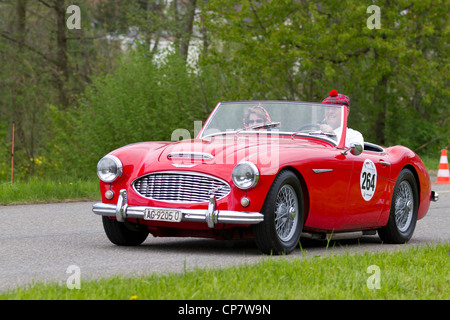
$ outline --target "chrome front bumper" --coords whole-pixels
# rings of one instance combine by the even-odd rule
[[[213,228],[217,223],[232,224],[258,224],[264,220],[263,214],[256,212],[247,212],[223,210],[216,210],[216,200],[214,194],[210,198],[207,210],[201,209],[191,209],[173,208],[182,212],[182,217],[181,221],[198,222],[206,222],[209,228]],[[117,221],[123,222],[128,218],[133,218],[144,219],[144,214],[146,209],[168,209],[166,208],[161,208],[141,206],[129,206],[127,203],[127,194],[125,189],[122,189],[119,194],[117,205],[111,204],[97,203],[93,205],[93,212],[99,215],[116,217]]]

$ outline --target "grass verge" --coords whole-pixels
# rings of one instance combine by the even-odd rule
[[[65,201],[70,200],[74,201],[79,200],[85,200],[100,199],[100,196],[98,180],[88,181],[67,179],[63,179],[58,181],[38,179],[34,179],[25,182],[21,181],[15,181],[12,185],[9,183],[4,183],[0,184],[0,205],[31,203],[39,203]]]
[[[79,289],[68,290],[66,283],[35,284],[27,289],[20,289],[0,294],[0,299],[41,299],[60,300],[95,299],[126,300],[130,299],[181,300],[253,300],[342,299],[391,299],[395,300],[412,299],[437,299],[448,300],[450,296],[449,284],[450,280],[450,242],[409,248],[393,252],[363,253],[350,253],[318,257],[319,256],[301,258],[267,257],[255,264],[215,270],[211,269],[198,269],[177,274],[162,275],[158,274],[135,278],[117,276],[97,281],[81,281]]]

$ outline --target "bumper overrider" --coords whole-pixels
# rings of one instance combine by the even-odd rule
[[[264,220],[263,214],[256,212],[248,212],[224,210],[217,210],[216,199],[214,195],[211,195],[207,210],[201,209],[194,209],[172,208],[178,210],[182,213],[181,221],[194,222],[206,222],[209,228],[213,228],[217,224],[258,224]],[[122,189],[119,194],[117,205],[111,204],[99,203],[93,204],[93,213],[104,216],[116,217],[117,221],[123,222],[128,218],[144,219],[146,210],[151,210],[168,209],[164,208],[141,206],[129,206],[127,202],[127,193],[125,189]]]

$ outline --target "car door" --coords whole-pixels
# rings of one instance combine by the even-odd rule
[[[352,229],[369,228],[376,225],[381,213],[389,204],[389,189],[390,165],[388,156],[383,150],[382,152],[366,151],[357,156],[347,155],[353,159],[353,167],[350,182],[348,199],[343,218],[341,227],[347,229]]]
[[[302,163],[303,174],[308,187],[309,197],[309,214],[304,227],[320,230],[340,230],[345,211],[353,166],[353,159],[341,154],[341,150],[335,148],[323,151],[317,159],[313,159],[309,164]]]

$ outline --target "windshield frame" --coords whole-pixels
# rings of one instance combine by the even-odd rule
[[[348,110],[345,105],[330,104],[326,104],[314,102],[289,101],[279,100],[244,100],[242,101],[229,101],[219,102],[209,116],[197,136],[197,139],[205,139],[218,136],[227,135],[234,135],[263,134],[273,136],[273,135],[284,136],[288,136],[293,139],[297,137],[306,138],[319,139],[328,142],[334,146],[344,149],[345,143]],[[342,109],[340,122],[342,126],[341,135],[339,141],[335,141],[325,134],[320,134],[320,129],[318,132],[309,134],[305,132],[283,131],[274,130],[254,131],[250,128],[232,130],[220,131],[216,133],[203,135],[205,132],[217,113],[219,109],[231,104],[247,104],[250,106],[254,105],[277,104],[282,104],[315,105],[322,107],[328,106]]]

